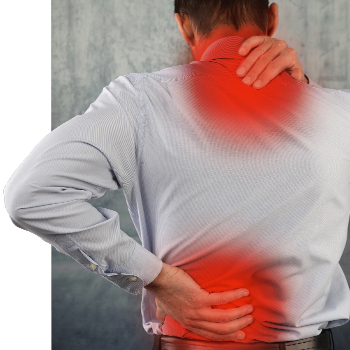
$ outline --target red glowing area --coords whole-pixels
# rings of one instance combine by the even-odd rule
[[[217,58],[203,62],[193,62],[197,73],[183,83],[184,89],[182,95],[187,96],[180,108],[193,119],[198,137],[203,143],[213,148],[218,147],[227,151],[234,150],[240,154],[266,154],[286,144],[294,141],[292,135],[306,123],[300,117],[303,106],[303,83],[296,81],[284,71],[265,88],[258,90],[244,84],[235,73],[243,58],[234,58]],[[280,265],[281,257],[286,261],[286,249],[276,250],[272,245],[256,244],[251,240],[244,246],[237,247],[232,239],[232,244],[209,254],[203,252],[203,258],[198,259],[198,250],[194,253],[192,262],[177,266],[184,270],[204,289],[209,292],[219,292],[241,288],[247,288],[250,292],[250,296],[214,308],[231,308],[247,304],[254,305],[254,322],[243,329],[246,335],[245,339],[236,342],[251,343],[259,341],[278,342],[282,329],[288,330],[288,324],[293,313],[291,292],[292,286],[290,276],[297,273],[297,263],[292,256],[288,266]],[[208,340],[185,329],[167,314],[162,330],[163,334],[182,338]]]
[[[303,107],[303,83],[296,81],[285,72],[279,75],[264,88],[258,90],[243,83],[235,72],[243,59],[234,59],[215,59],[209,62],[205,62],[198,68],[200,74],[187,81],[185,86],[187,98],[190,103],[185,107],[193,116],[203,132],[212,137],[214,141],[226,146],[242,147],[248,151],[263,147],[269,149],[274,147],[276,141],[286,137],[289,129],[300,128],[304,121],[300,119],[300,111]]]
[[[213,305],[212,308],[220,308],[227,309],[249,304],[253,305],[254,309],[251,314],[254,318],[254,322],[243,329],[246,335],[245,339],[236,341],[241,342],[255,342],[260,341],[275,342],[279,341],[277,330],[274,325],[283,323],[289,316],[288,300],[290,300],[291,295],[288,284],[288,277],[293,274],[291,269],[280,264],[278,255],[271,252],[266,252],[267,246],[261,249],[234,246],[226,248],[203,257],[192,262],[178,267],[186,271],[203,289],[210,293],[245,288],[250,291],[250,295],[236,300],[224,305]],[[208,340],[186,329],[167,314],[162,329],[163,334],[182,338]]]

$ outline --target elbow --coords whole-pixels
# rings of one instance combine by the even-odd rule
[[[3,193],[4,201],[4,205],[9,215],[12,222],[18,227],[22,228],[20,225],[21,218],[20,215],[20,195],[16,189],[12,186],[8,184],[4,187]]]

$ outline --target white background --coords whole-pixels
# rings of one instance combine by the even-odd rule
[[[51,246],[33,234],[18,228],[12,223],[4,205],[3,189],[11,176],[28,154],[43,137],[51,131],[51,2],[46,0],[28,1],[18,0],[2,2],[0,27],[1,31],[1,113],[2,121],[1,153],[2,163],[0,179],[2,200],[1,211],[1,317],[2,321],[0,343],[1,349],[16,349],[27,348],[29,344],[35,344],[35,350],[51,349]]]

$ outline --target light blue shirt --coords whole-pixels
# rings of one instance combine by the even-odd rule
[[[311,80],[309,85],[296,81],[284,72],[265,88],[258,91],[246,86],[233,73],[242,59],[236,52],[244,39],[240,37],[226,37],[215,42],[206,51],[201,60],[151,73],[134,73],[119,77],[111,82],[83,115],[78,115],[61,125],[44,137],[30,153],[10,178],[4,190],[5,206],[14,224],[37,235],[94,273],[102,276],[129,293],[142,295],[143,328],[150,334],[166,333],[156,316],[156,308],[153,295],[143,288],[158,275],[164,262],[182,268],[201,284],[199,270],[210,272],[209,257],[232,256],[231,268],[247,278],[239,281],[232,274],[232,284],[225,287],[226,271],[217,269],[217,283],[224,290],[242,287],[249,289],[251,300],[243,302],[254,304],[255,322],[244,329],[247,341],[290,341],[317,335],[324,329],[348,323],[350,312],[350,298],[349,287],[339,262],[345,246],[350,210],[350,90],[323,89]],[[89,204],[85,200],[102,197],[106,191],[122,189],[133,221],[142,243],[138,243],[121,230],[118,212]],[[224,117],[231,118],[224,135],[219,133],[215,123],[222,117],[213,114],[207,104],[229,79],[233,81],[229,97],[237,108]],[[254,124],[245,124],[239,110],[245,110],[249,118],[258,118],[267,133],[255,134]],[[207,96],[198,107],[189,87],[206,85]],[[255,106],[254,93],[262,95],[277,114],[264,115],[264,106]],[[260,298],[257,291],[265,286],[271,295],[272,304]],[[243,90],[252,96],[249,104],[233,97]],[[249,268],[241,264],[247,256],[251,256]],[[284,97],[274,98],[275,91],[285,91]],[[303,97],[293,101],[294,93]],[[250,271],[244,275],[243,267]]]

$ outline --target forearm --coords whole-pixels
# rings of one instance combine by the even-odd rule
[[[25,209],[20,209],[18,214],[10,208],[11,187],[7,187],[6,195],[10,217],[16,226],[35,234],[53,246],[60,252],[72,258],[91,272],[100,275],[119,287],[132,294],[141,294],[143,286],[153,280],[158,275],[162,261],[140,245],[120,229],[119,216],[116,212],[105,208],[94,208],[91,204],[77,200],[66,203],[29,207]],[[85,216],[85,220],[81,221],[78,216],[74,219],[71,215],[67,216],[67,212],[81,212],[81,219]],[[92,221],[94,217],[98,219],[95,223]],[[48,192],[45,198],[49,197]],[[100,216],[95,214],[95,210]],[[91,217],[90,221],[86,218]]]
[[[162,263],[162,267],[160,272],[154,280],[145,286],[143,287],[152,293],[153,294],[157,294],[157,291],[161,290],[162,288],[168,284],[169,280],[175,276],[178,271],[178,268],[175,268],[163,262]]]

